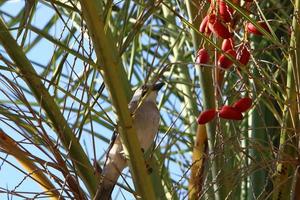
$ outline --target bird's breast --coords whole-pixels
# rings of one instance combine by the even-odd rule
[[[145,150],[146,150],[150,147],[154,140],[155,136],[158,132],[159,126],[160,115],[156,105],[154,102],[144,102],[135,113],[134,120],[134,126],[137,132],[138,137],[141,147]]]

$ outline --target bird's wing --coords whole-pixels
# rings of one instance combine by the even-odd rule
[[[108,155],[110,150],[111,150],[112,146],[114,145],[116,140],[121,140],[117,137],[119,137],[119,132],[118,134],[117,130],[114,130],[114,132],[110,142],[110,144],[107,151],[107,155]],[[137,102],[135,101],[131,102],[130,102],[128,106],[130,113],[133,113],[137,106]],[[106,160],[107,162],[107,159]]]
[[[129,110],[131,114],[134,112],[138,105],[138,101],[131,101],[128,106]]]

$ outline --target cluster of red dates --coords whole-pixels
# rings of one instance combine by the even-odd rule
[[[234,37],[233,30],[236,23],[234,17],[236,14],[235,10],[231,7],[223,0],[215,0],[213,1],[209,0],[210,6],[209,12],[203,19],[200,25],[199,31],[209,37],[212,35],[217,38],[222,40],[221,50],[222,50],[221,54],[218,54],[217,61],[217,67],[224,70],[227,70],[231,68],[234,62],[234,60],[242,66],[246,66],[250,59],[250,55],[249,48],[246,41],[244,41],[235,48]],[[242,112],[244,112],[250,108],[252,104],[252,100],[247,97],[239,100],[232,106],[228,106],[224,105],[218,112],[214,109],[210,109],[202,112],[198,118],[198,123],[203,124],[207,122],[212,120],[218,113],[220,117],[226,119],[241,120],[243,117]],[[210,55],[208,50],[204,47],[198,50],[196,59],[196,63],[201,66],[209,64],[210,60]],[[250,33],[256,35],[263,35],[252,23],[248,22],[249,23],[245,23],[244,30],[245,33]],[[258,21],[257,24],[267,31],[270,32],[267,24],[263,21]],[[248,9],[252,1],[252,0],[244,0],[244,6]],[[240,7],[240,0],[231,0],[232,3]],[[240,109],[241,106],[244,109]]]
[[[223,39],[221,47],[222,51],[229,55],[243,65],[247,65],[250,59],[250,53],[248,49],[247,44],[243,42],[235,51],[235,47],[233,35],[234,34],[230,31],[233,30],[234,20],[233,22],[234,10],[223,0],[215,0],[216,5],[211,5],[210,11],[203,19],[198,30],[208,36],[212,34],[216,37]],[[208,58],[210,57],[208,52],[204,47],[198,50],[196,62],[198,64],[208,64],[210,59]],[[233,64],[232,60],[229,59],[225,54],[221,54],[218,58],[218,67],[225,69],[229,69]],[[257,35],[263,35],[252,23],[247,23],[245,27],[245,32]],[[259,21],[258,24],[267,31],[269,31],[267,24],[263,21]],[[239,5],[239,0],[232,0],[233,3]],[[245,3],[249,5],[249,0]]]
[[[217,114],[218,114],[220,118],[234,120],[241,120],[244,118],[243,117],[242,113],[247,111],[252,105],[252,101],[250,98],[246,97],[241,99],[236,102],[231,106],[226,105],[222,106],[219,110],[211,109],[201,112],[201,113],[198,118],[198,123],[200,124],[204,124],[214,119]]]

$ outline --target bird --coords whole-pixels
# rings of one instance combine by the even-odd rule
[[[153,143],[159,128],[160,115],[159,111],[157,107],[156,100],[159,90],[163,87],[164,83],[160,83],[152,84],[145,84],[136,90],[128,106],[130,112],[133,118],[133,125],[136,130],[138,140],[143,151],[147,151]],[[110,200],[112,192],[117,181],[123,169],[127,166],[127,162],[123,150],[121,140],[118,133],[111,145],[107,154],[107,159],[104,167],[102,171],[102,181],[99,193],[97,196],[102,200]]]

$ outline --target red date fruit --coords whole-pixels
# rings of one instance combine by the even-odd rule
[[[262,33],[251,23],[247,23],[246,25],[246,29],[248,33],[251,33],[255,35],[262,35]],[[264,21],[261,21],[257,22],[257,23],[268,32],[270,32],[270,31],[267,25]]]
[[[214,109],[208,109],[208,110],[201,112],[197,120],[198,122],[198,124],[204,124],[214,119],[217,113],[218,112]]]
[[[250,54],[248,50],[246,45],[244,44],[243,44],[238,48],[237,53],[237,59],[241,64],[246,65],[247,65],[250,59]]]
[[[239,100],[235,103],[234,102],[233,108],[239,111],[240,112],[244,112],[248,110],[252,105],[252,99],[248,97],[244,97],[246,98],[243,98]]]
[[[208,26],[208,20],[209,16],[208,15],[204,17],[199,27],[199,32],[204,33],[210,34],[211,32]]]
[[[206,49],[204,48],[203,48],[199,50],[197,54],[196,63],[199,64],[207,64],[209,61],[209,55]]]
[[[219,112],[219,117],[226,119],[237,120],[242,120],[243,118],[243,116],[241,112],[234,108],[233,107],[224,105]]]
[[[233,62],[228,58],[224,55],[221,55],[218,60],[218,66],[224,69],[228,69],[232,66]],[[236,58],[236,52],[234,50],[230,49],[226,51],[226,53],[231,55],[234,58]]]
[[[226,22],[230,22],[232,20],[233,16],[232,17],[233,13],[233,9],[230,7],[229,7],[227,3],[222,0],[218,0],[219,4],[219,12],[222,19]]]
[[[217,17],[215,14],[211,14],[209,17],[208,22],[208,26],[211,31],[212,32],[216,35],[224,39],[230,38],[232,35],[229,31],[226,26],[225,27]]]
[[[234,49],[234,43],[232,38],[228,38],[230,39],[224,39],[222,43],[221,49],[226,52],[227,50]]]

